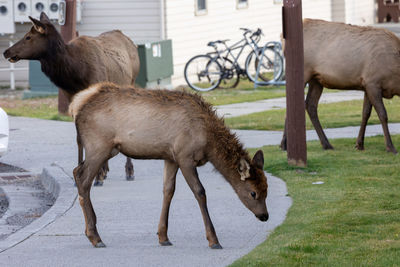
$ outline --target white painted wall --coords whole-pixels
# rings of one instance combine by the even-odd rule
[[[159,40],[161,37],[161,0],[83,0],[82,22],[76,26],[81,36],[82,35],[96,36],[103,32],[116,29],[119,29],[128,36],[135,42],[141,42],[149,40]]]
[[[375,1],[373,0],[346,0],[346,6],[345,4],[346,12],[346,16],[345,14],[346,19],[346,23],[354,24],[359,25],[369,25],[374,23],[375,19]],[[334,1],[336,0],[331,0]]]
[[[82,22],[76,25],[80,35],[84,35],[95,36],[103,32],[116,29],[120,29],[135,42],[138,43],[145,41],[159,40],[162,36],[161,17],[161,0],[83,0]],[[12,38],[18,40],[30,29],[31,25],[29,22],[24,24],[16,24],[16,29],[17,33],[12,36],[0,36],[0,68],[8,67],[9,63],[3,58],[2,54],[9,45],[9,39]],[[15,72],[17,86],[28,86],[28,71]],[[9,85],[9,73],[0,72],[0,85]],[[28,67],[28,61],[22,60],[14,65],[17,67]]]
[[[281,29],[281,3],[275,4],[276,0],[250,0],[247,8],[238,9],[236,0],[207,0],[208,8],[206,15],[196,16],[195,11],[195,0],[83,0],[82,22],[76,26],[81,35],[89,35],[94,36],[109,30],[120,29],[137,43],[165,38],[173,40],[174,71],[173,82],[175,86],[183,83],[183,69],[185,64],[192,56],[210,51],[206,44],[210,41],[220,39],[231,39],[233,42],[242,38],[240,27],[245,27],[253,29],[261,28],[265,35],[262,41],[279,40]],[[374,0],[303,0],[303,18],[317,18],[327,20],[343,21],[349,23],[365,25],[374,23]],[[27,85],[28,71],[16,73],[17,85]],[[30,24],[17,25],[17,33],[14,37],[18,40],[30,28]],[[2,54],[8,46],[9,36],[0,37],[0,53]],[[9,84],[9,73],[0,73],[0,84]],[[0,67],[8,66],[8,62],[0,55]],[[16,66],[27,66],[27,61],[20,61]]]
[[[192,56],[203,53],[211,50],[205,45],[210,41],[220,39],[240,40],[242,37],[239,27],[244,27],[252,29],[261,28],[265,35],[263,41],[275,40],[279,40],[282,27],[282,23],[281,12],[282,4],[274,4],[274,0],[249,0],[248,8],[238,9],[236,5],[236,0],[208,0],[208,9],[206,15],[196,16],[195,11],[195,0],[166,0],[166,37],[173,40],[174,66],[174,72],[173,81],[174,85],[184,84],[183,75],[184,65]],[[331,20],[331,0],[303,0],[303,17],[315,18]]]
[[[8,61],[5,60],[3,54],[5,50],[9,47],[9,41],[12,40],[15,42],[22,38],[25,34],[25,33],[29,31],[31,27],[31,23],[26,23],[24,24],[16,24],[16,33],[10,37],[10,35],[0,36],[0,68],[9,68],[10,65]],[[16,86],[21,87],[28,87],[28,75],[29,75],[28,71],[15,71]],[[9,72],[0,72],[0,85],[10,85],[10,76]],[[14,64],[15,68],[28,68],[28,61],[22,60]]]

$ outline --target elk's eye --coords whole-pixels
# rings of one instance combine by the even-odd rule
[[[251,196],[253,197],[254,200],[256,197],[256,193],[255,192],[251,192]]]
[[[28,36],[27,35],[26,40],[30,40],[31,38],[32,37]]]

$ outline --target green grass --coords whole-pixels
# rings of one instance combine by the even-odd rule
[[[362,106],[362,100],[357,101],[350,101],[326,104],[320,104],[318,110],[320,121],[323,128],[333,128],[349,126],[359,126],[361,122]],[[225,121],[230,128],[237,129],[273,130],[283,130],[284,126],[285,112],[284,108],[279,110],[273,110],[262,112],[231,118],[226,118]],[[400,122],[400,98],[397,97],[390,100],[384,100],[385,106],[388,114],[389,122]],[[369,124],[381,124],[374,109],[369,120]],[[314,129],[309,119],[308,114],[306,114],[306,123],[307,129]]]
[[[20,116],[27,117],[44,119],[53,120],[68,121],[72,121],[71,117],[58,114],[57,103],[57,98],[53,97],[46,98],[39,98],[23,100],[7,99],[0,99],[0,106],[6,111],[8,115],[15,116]]]
[[[285,87],[281,86],[277,86],[259,87],[256,89],[254,89],[254,84],[247,80],[242,79],[236,88],[226,89],[220,89],[218,88],[208,92],[198,92],[202,97],[207,101],[214,105],[223,105],[236,103],[256,101],[258,100],[274,98],[281,97],[285,97]],[[193,90],[189,88],[184,89],[190,92],[197,92]]]
[[[400,266],[400,177],[399,173],[400,157],[386,152],[383,136],[366,138],[366,150],[361,152],[353,149],[355,140],[351,139],[343,139],[331,140],[336,150],[328,151],[322,151],[319,142],[308,142],[308,167],[303,169],[288,167],[285,153],[275,146],[263,147],[266,170],[281,178],[286,182],[289,194],[294,201],[289,211],[285,222],[270,235],[267,240],[247,255],[235,262],[232,266]],[[395,145],[400,146],[400,135],[392,136]],[[316,181],[324,181],[323,185],[312,185]]]

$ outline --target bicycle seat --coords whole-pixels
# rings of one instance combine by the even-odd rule
[[[217,44],[224,44],[228,41],[230,40],[228,39],[224,39],[226,40],[221,40],[213,41],[208,43],[207,46],[212,46],[212,47],[216,45]]]

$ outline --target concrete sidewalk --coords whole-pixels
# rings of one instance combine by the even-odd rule
[[[279,109],[286,108],[286,97],[276,98],[256,101],[254,102],[246,102],[220,106],[216,106],[217,112],[219,116],[223,116],[227,118],[250,114],[252,113],[265,111],[275,109]],[[364,96],[364,91],[355,91],[344,91],[328,93],[323,93],[321,97],[319,102],[320,104],[337,102],[341,101],[362,100]]]

